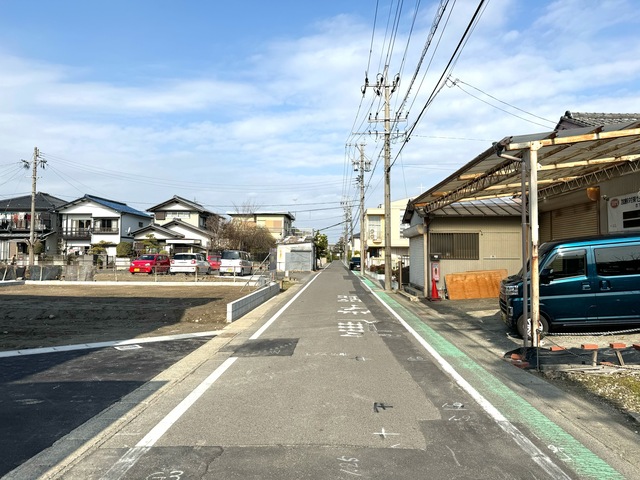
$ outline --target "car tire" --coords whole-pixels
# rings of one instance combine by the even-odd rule
[[[522,315],[517,321],[516,326],[518,333],[522,338],[526,338],[531,339],[531,321],[526,321]],[[542,339],[549,331],[549,324],[547,319],[542,315],[539,316],[541,329],[540,336]]]

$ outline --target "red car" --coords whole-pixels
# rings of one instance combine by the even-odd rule
[[[208,255],[207,259],[210,265],[213,270],[218,270],[220,269],[221,261],[221,256],[219,255]]]
[[[168,255],[160,254],[144,254],[137,258],[131,262],[129,270],[131,274],[140,273],[145,273],[149,274],[158,273],[168,273],[170,266],[170,259]]]

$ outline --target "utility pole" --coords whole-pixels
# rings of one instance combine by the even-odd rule
[[[348,200],[344,199],[341,203],[345,210],[345,222],[344,237],[343,246],[345,265],[348,259],[348,243],[349,233],[352,229],[351,224],[351,206]]]
[[[35,207],[37,188],[37,172],[38,162],[44,168],[47,161],[39,157],[39,148],[34,147],[33,159],[30,164],[27,160],[22,160],[25,169],[32,168],[32,189],[31,200],[30,223],[29,252],[29,268],[33,267],[35,260],[34,248],[35,242],[35,224],[36,220],[35,213]]]
[[[365,144],[361,144],[358,146],[360,153],[360,158],[359,163],[354,161],[354,170],[359,172],[357,179],[360,189],[360,220],[361,260],[362,264],[361,268],[364,268],[366,258],[367,244],[367,233],[365,229],[365,205],[364,182],[364,173],[371,171],[371,161],[365,160],[364,149]]]
[[[392,291],[392,286],[391,279],[392,275],[391,268],[392,264],[391,259],[391,206],[390,181],[391,133],[390,100],[391,94],[394,93],[399,84],[400,79],[398,74],[389,84],[388,75],[388,65],[385,64],[384,73],[378,74],[376,84],[372,86],[368,85],[368,77],[365,81],[365,85],[362,88],[363,94],[367,88],[372,87],[377,96],[384,96],[384,119],[380,120],[384,123],[384,213],[385,225],[384,229],[385,247],[385,278],[384,287],[385,291]],[[370,121],[379,121],[376,114],[375,120],[370,119]]]

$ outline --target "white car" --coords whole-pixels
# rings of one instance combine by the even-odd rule
[[[197,272],[199,274],[210,274],[212,270],[211,266],[203,254],[195,253],[179,253],[174,255],[171,261],[169,272],[172,274],[179,273],[192,274]]]

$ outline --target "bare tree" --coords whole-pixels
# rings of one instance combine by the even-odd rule
[[[205,229],[209,232],[209,243],[212,250],[219,250],[223,247],[224,232],[225,226],[227,222],[220,216],[215,214],[206,219]]]

